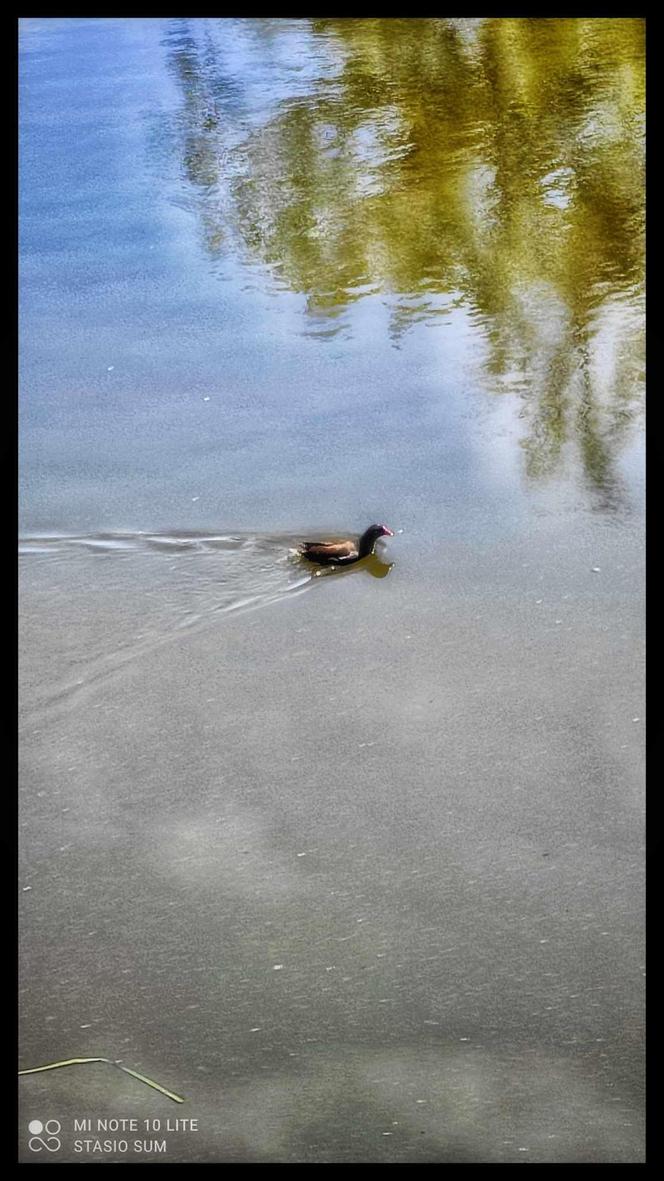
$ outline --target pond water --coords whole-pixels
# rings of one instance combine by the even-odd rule
[[[25,19],[20,21],[20,189],[21,1067],[95,1055],[115,1059],[185,1096],[184,1108],[102,1063],[73,1066],[21,1079],[20,1159],[33,1160],[26,1124],[49,1117],[62,1123],[58,1160],[156,1160],[161,1150],[78,1150],[75,1119],[136,1119],[198,1118],[198,1129],[163,1132],[165,1160],[201,1162],[637,1161],[643,1159],[643,782],[644,22],[625,19]],[[395,530],[371,562],[322,578],[296,556],[302,537],[360,533],[373,520]]]

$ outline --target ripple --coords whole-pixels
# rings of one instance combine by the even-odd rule
[[[171,531],[165,532],[108,532],[85,535],[57,534],[21,537],[19,544],[21,563],[21,609],[26,631],[25,647],[29,649],[31,633],[55,619],[62,639],[54,674],[46,684],[33,685],[35,702],[46,708],[87,691],[160,646],[211,625],[223,616],[254,610],[303,591],[312,584],[313,573],[298,560],[294,537]]]

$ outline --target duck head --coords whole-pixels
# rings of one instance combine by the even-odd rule
[[[362,556],[371,553],[376,542],[381,536],[394,536],[393,531],[383,524],[373,524],[365,531],[360,540],[359,551]]]

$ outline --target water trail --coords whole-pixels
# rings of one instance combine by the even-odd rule
[[[313,573],[297,559],[296,540],[292,535],[254,535],[172,531],[166,532],[113,532],[84,535],[53,535],[22,537],[18,545],[21,562],[21,610],[28,649],[46,611],[60,645],[52,679],[23,694],[24,713],[34,722],[36,713],[70,703],[72,696],[84,695],[140,657],[184,635],[209,627],[226,615],[252,611],[304,592],[312,583]]]

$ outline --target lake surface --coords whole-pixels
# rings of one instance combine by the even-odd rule
[[[34,1161],[27,1123],[58,1120],[61,1146],[51,1159],[207,1162],[627,1162],[643,1160],[643,784],[644,22],[612,19],[32,19],[20,21],[20,348],[21,1068],[78,1057],[110,1057],[185,1097],[183,1106],[102,1063],[22,1077],[19,1155]],[[320,578],[296,557],[301,537],[361,532],[374,519],[395,530],[373,562]],[[74,1120],[138,1119],[124,1148],[80,1150]],[[167,1119],[198,1119],[198,1128],[165,1130]]]

